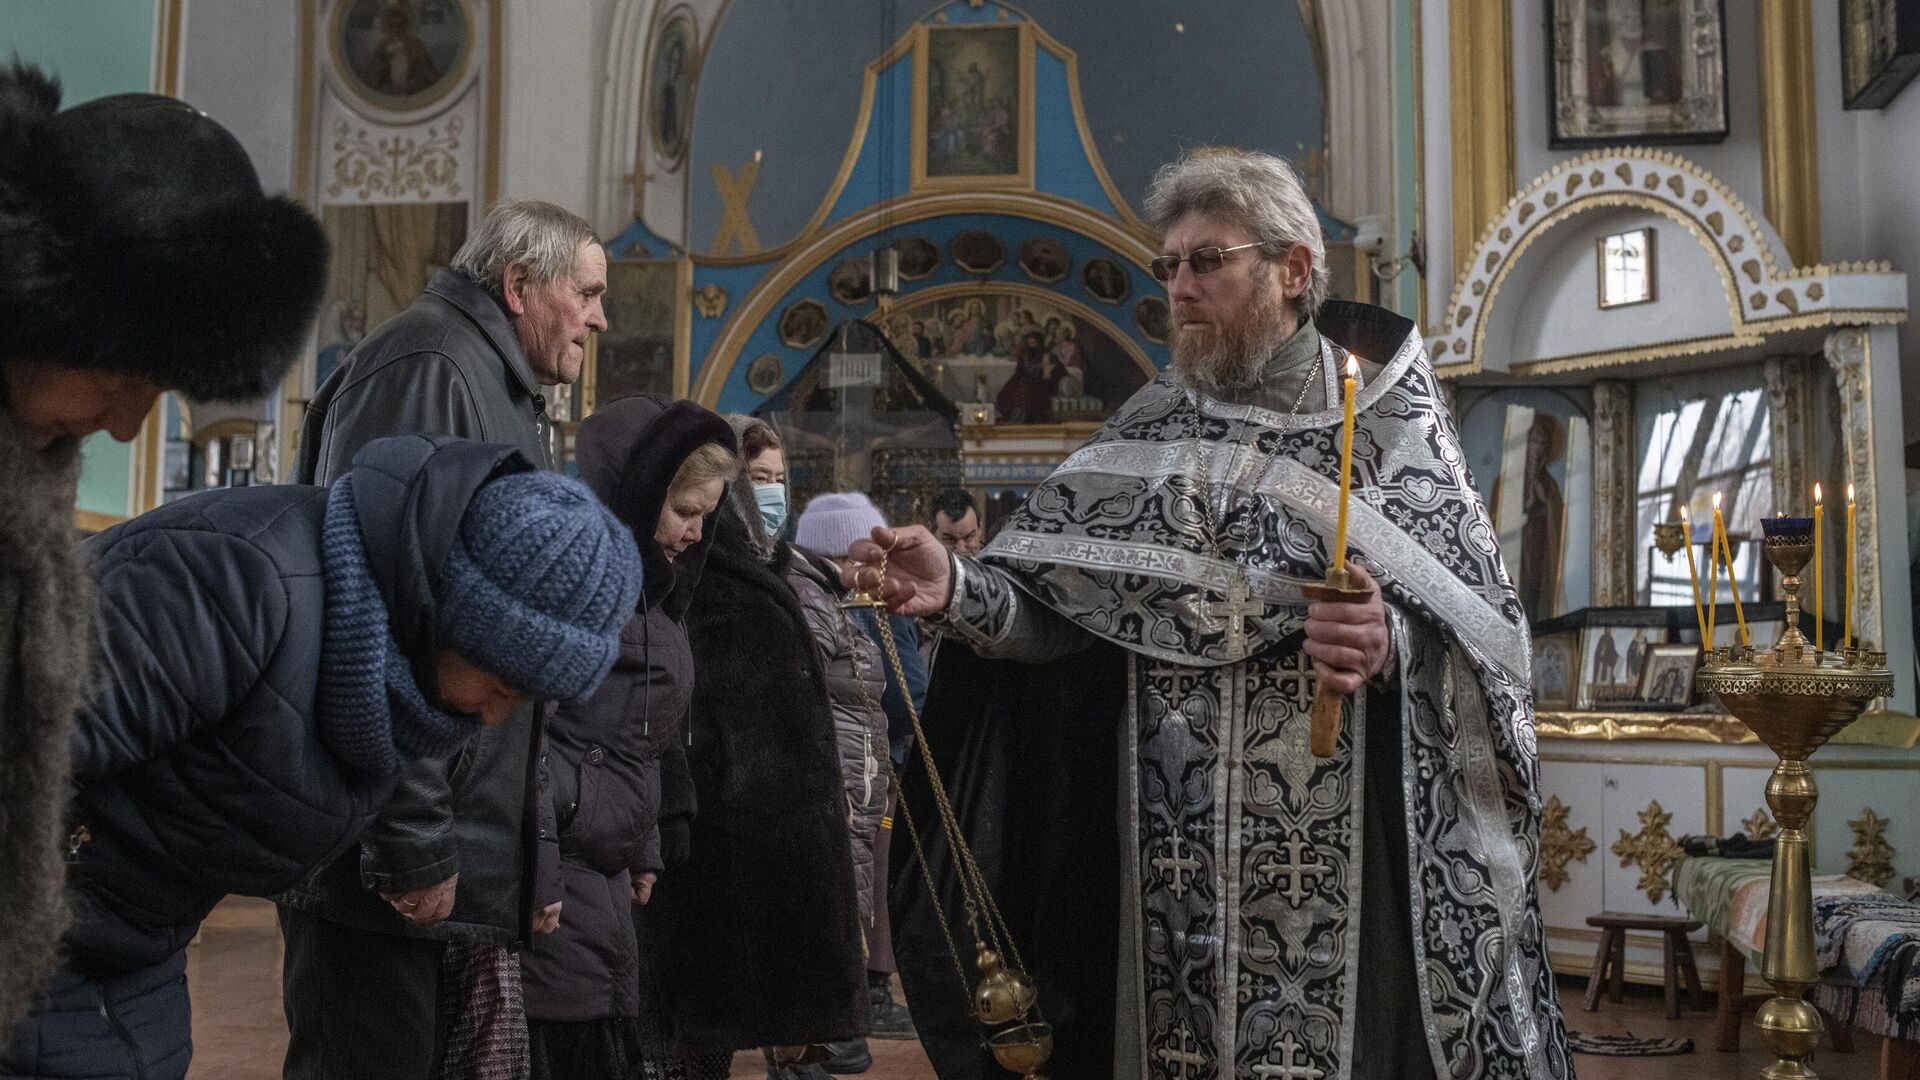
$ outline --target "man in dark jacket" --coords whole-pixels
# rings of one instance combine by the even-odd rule
[[[326,241],[312,215],[285,200],[267,197],[238,141],[206,116],[176,100],[144,94],[113,96],[61,110],[57,81],[18,64],[0,68],[0,337],[0,476],[6,477],[7,506],[0,518],[0,868],[0,1043],[52,969],[66,914],[62,896],[69,725],[84,693],[91,591],[83,560],[71,544],[82,438],[99,431],[132,441],[162,390],[178,389],[203,400],[258,396],[276,384],[307,335],[325,278]]]
[[[558,924],[558,855],[550,801],[541,796],[542,723],[530,706],[471,741],[454,757],[407,768],[391,802],[360,843],[282,899],[285,1004],[290,1030],[286,1077],[416,1080],[486,1042],[483,1032],[448,1028],[447,1015],[474,1017],[451,996],[486,984],[507,1003],[502,1020],[519,1027],[519,966],[506,950]],[[551,203],[509,202],[495,207],[412,307],[374,330],[321,387],[308,407],[297,478],[324,485],[370,439],[403,432],[435,432],[508,443],[545,468],[554,464],[542,386],[572,383],[579,376],[588,333],[607,328],[600,301],[606,287],[605,255],[587,222]]]
[[[0,1060],[1,1077],[169,1080],[185,1074],[191,1051],[184,948],[222,895],[278,893],[352,843],[383,805],[406,759],[447,754],[484,724],[499,724],[525,696],[570,698],[590,693],[613,663],[619,632],[639,594],[641,567],[630,533],[579,483],[539,470],[509,446],[410,436],[375,441],[331,490],[291,486],[233,489],[193,496],[109,530],[89,543],[99,581],[98,637],[104,683],[75,726],[67,962]]]

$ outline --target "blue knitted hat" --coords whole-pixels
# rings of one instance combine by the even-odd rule
[[[442,578],[439,631],[443,643],[516,689],[542,700],[572,700],[589,694],[609,671],[617,653],[619,631],[635,612],[641,590],[642,564],[632,535],[583,484],[556,473],[532,470],[501,477],[479,489],[460,522],[460,540],[449,553]]]

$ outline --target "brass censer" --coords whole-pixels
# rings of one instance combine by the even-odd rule
[[[904,695],[915,738],[959,881],[968,925],[975,941],[974,963],[980,975],[969,996],[972,1013],[985,1028],[1012,1025],[986,1036],[984,1042],[1000,1066],[1028,1080],[1047,1080],[1039,1072],[1053,1052],[1053,1031],[1038,1009],[1036,988],[1024,968],[1010,933],[959,826],[910,695]],[[922,841],[904,797],[898,807],[910,835],[923,878],[964,993],[969,981],[943,905],[935,889]],[[873,567],[856,570],[855,588],[839,604],[844,609],[873,609],[890,669],[901,687],[907,682],[882,598],[859,585],[860,577]],[[874,589],[884,582],[886,552],[882,551]]]
[[[1763,550],[1769,562],[1783,574],[1787,627],[1774,647],[1761,651],[1739,644],[1709,651],[1697,678],[1699,688],[1716,694],[1728,709],[1780,757],[1766,786],[1766,799],[1780,828],[1772,861],[1767,930],[1761,969],[1776,994],[1760,1006],[1756,1018],[1764,1042],[1778,1059],[1761,1073],[1768,1080],[1801,1080],[1818,1076],[1808,1063],[1821,1034],[1822,1020],[1802,995],[1817,982],[1807,828],[1819,794],[1807,760],[1834,735],[1853,722],[1870,703],[1893,692],[1893,678],[1884,653],[1853,647],[1827,653],[1813,648],[1799,628],[1799,576],[1813,553],[1813,519],[1779,517],[1763,520]]]

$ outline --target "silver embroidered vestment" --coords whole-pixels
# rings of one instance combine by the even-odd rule
[[[1377,572],[1393,615],[1396,676],[1355,696],[1334,758],[1310,755],[1302,584],[1325,576],[1337,507],[1339,410],[1293,415],[1198,395],[1171,372],[1152,381],[1029,496],[977,562],[962,559],[946,624],[985,654],[1037,657],[1086,632],[1125,648],[1130,656],[1128,896],[1134,955],[1123,958],[1121,1074],[1159,1080],[1322,1080],[1353,1075],[1356,1024],[1370,1000],[1417,1000],[1422,1041],[1437,1076],[1571,1077],[1536,896],[1538,804],[1525,623],[1413,326],[1380,309],[1329,303],[1318,318],[1327,371],[1339,371],[1347,346],[1387,362],[1359,395],[1349,543]],[[1414,987],[1387,996],[1360,971],[1362,872],[1368,781],[1395,784],[1406,834],[1389,833],[1409,898]],[[1398,706],[1397,761],[1366,762],[1365,694],[1391,694]],[[1222,601],[1251,591],[1242,648]]]

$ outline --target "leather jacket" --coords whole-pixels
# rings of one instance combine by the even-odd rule
[[[506,944],[529,939],[531,910],[560,896],[557,834],[545,781],[545,706],[528,705],[516,710],[506,723],[479,733],[450,758],[409,764],[386,808],[359,844],[279,899],[292,907],[363,929],[414,937]],[[440,268],[416,303],[372,331],[323,384],[307,407],[296,480],[325,485],[342,473],[365,442],[394,433],[431,432],[515,445],[543,468],[553,468],[544,398],[502,306],[464,274]],[[432,927],[412,928],[378,895],[435,885],[458,872],[452,917]]]

